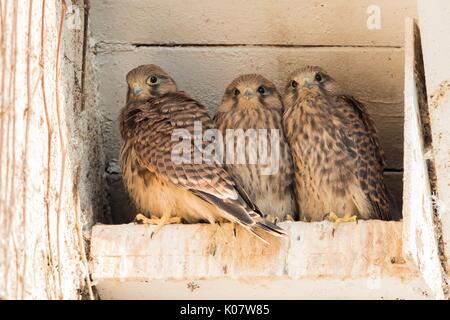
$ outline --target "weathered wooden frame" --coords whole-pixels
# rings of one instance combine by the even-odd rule
[[[290,232],[286,240],[273,239],[271,246],[266,246],[240,228],[229,224],[221,225],[173,225],[164,227],[153,239],[150,235],[153,227],[133,224],[112,226],[98,225],[93,228],[91,256],[92,275],[101,296],[105,298],[160,299],[164,298],[181,299],[257,298],[274,299],[327,298],[385,299],[404,298],[446,298],[445,276],[440,259],[440,249],[436,234],[436,224],[427,162],[431,147],[424,142],[423,123],[423,99],[424,91],[419,32],[414,20],[408,19],[405,23],[405,130],[403,214],[404,222],[361,221],[357,224],[341,225],[336,231],[330,222],[315,223],[289,222],[281,223]]]

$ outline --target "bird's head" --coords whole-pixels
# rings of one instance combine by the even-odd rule
[[[135,68],[127,74],[126,78],[128,85],[128,90],[127,101],[143,101],[152,98],[159,97],[167,93],[173,92],[177,92],[177,87],[174,81],[163,69],[156,65],[151,64],[147,65],[142,65]]]
[[[280,96],[274,84],[263,76],[256,74],[248,74],[246,75],[242,75],[232,81],[226,88],[219,111],[224,112],[229,111],[234,108],[241,109],[257,108],[278,109],[282,109],[282,104]]]
[[[285,87],[285,94],[284,96],[285,100],[290,99],[296,100],[296,99],[300,94],[302,92],[308,92],[314,91],[334,95],[339,93],[340,89],[336,81],[321,68],[316,66],[306,66],[295,71],[289,76],[288,81]]]

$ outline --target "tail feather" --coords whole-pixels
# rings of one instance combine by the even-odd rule
[[[265,221],[257,207],[252,202],[252,207],[249,206],[245,200],[240,197],[236,200],[232,199],[221,199],[211,194],[196,190],[190,190],[197,196],[219,208],[221,212],[223,212],[225,218],[230,221],[235,222],[239,224],[248,230],[262,241],[267,242],[255,231],[259,229],[269,233],[275,236],[284,236],[288,233],[283,229],[270,222]]]
[[[391,220],[398,221],[402,219],[402,212],[399,206],[398,202],[394,197],[392,193],[388,189],[389,207],[389,219],[387,220]]]
[[[274,224],[268,221],[263,220],[256,223],[256,227],[257,227],[276,236],[286,236],[287,234],[286,230],[285,230]]]

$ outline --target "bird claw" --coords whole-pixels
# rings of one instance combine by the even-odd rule
[[[166,219],[160,218],[154,217],[156,216],[151,216],[151,218],[148,218],[144,215],[140,213],[136,215],[135,220],[137,222],[139,222],[143,224],[150,224],[155,225],[164,224],[162,225],[169,224],[180,224],[181,222],[181,218],[179,217],[173,217]]]
[[[154,219],[153,217],[149,218],[144,215],[140,213],[138,213],[135,217],[134,221],[138,223],[145,224],[157,224],[157,223],[159,219]]]
[[[337,229],[341,223],[353,222],[357,222],[357,216],[355,215],[351,215],[346,213],[343,218],[338,217],[336,213],[334,212],[330,212],[328,215],[328,220],[332,222],[334,222],[333,235],[334,237],[334,233]]]
[[[293,221],[295,221],[292,215],[288,214],[286,217],[285,221],[295,222]]]
[[[147,224],[156,225],[155,229],[151,234],[151,240],[157,234],[164,225],[169,224],[177,224],[181,223],[181,218],[179,217],[162,218],[158,218],[154,216],[151,216],[151,218],[147,218],[147,217],[140,213],[136,215],[135,220],[137,222],[139,222],[143,224]]]
[[[268,221],[276,225],[278,222],[279,218],[276,216],[275,216],[268,214],[270,215],[267,215],[265,219],[267,220],[265,221]]]
[[[276,225],[277,225],[278,221],[279,222],[285,221],[294,222],[295,220],[291,214],[287,214],[284,220],[280,220],[280,218],[278,216],[268,215],[265,217],[266,221],[268,221]]]

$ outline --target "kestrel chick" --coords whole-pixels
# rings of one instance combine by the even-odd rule
[[[283,108],[281,97],[274,84],[262,76],[255,74],[241,75],[231,82],[226,89],[222,102],[214,119],[217,127],[226,139],[228,133],[245,134],[246,139],[242,139],[240,145],[237,137],[231,141],[225,139],[225,150],[227,150],[227,143],[234,147],[236,155],[245,155],[247,160],[242,163],[227,163],[227,169],[231,174],[241,185],[260,209],[274,219],[283,220],[290,216],[294,216],[296,209],[295,198],[293,192],[293,164],[288,145],[284,136],[281,123]],[[268,157],[264,159],[264,154],[260,147],[262,141],[267,141],[268,151]],[[272,166],[272,170],[267,170],[268,166]],[[252,155],[256,161],[251,161]]]
[[[194,138],[194,122],[200,122],[204,131],[213,128],[213,123],[202,105],[184,93],[177,90],[177,86],[171,77],[159,67],[154,65],[143,65],[132,70],[127,74],[128,91],[127,105],[122,109],[119,120],[122,137],[124,141],[120,157],[124,184],[139,210],[149,217],[146,222],[158,224],[157,231],[166,223],[175,222],[181,218],[190,223],[205,221],[212,223],[225,220],[238,223],[258,236],[255,230],[261,229],[276,235],[285,234],[284,230],[264,220],[261,213],[221,165],[213,161],[194,161],[193,157],[187,162],[172,158],[172,152],[180,140],[172,136],[175,130],[192,134],[188,143],[192,156],[199,147]]]
[[[283,117],[283,126],[288,141],[290,145],[295,166],[295,181],[301,213],[306,221],[321,221],[329,214],[340,220],[348,220],[351,216],[363,219],[401,220],[401,213],[397,210],[383,179],[384,155],[378,139],[374,123],[369,115],[365,106],[353,97],[343,94],[335,80],[319,67],[308,66],[294,72],[287,83],[283,99],[285,110]]]

